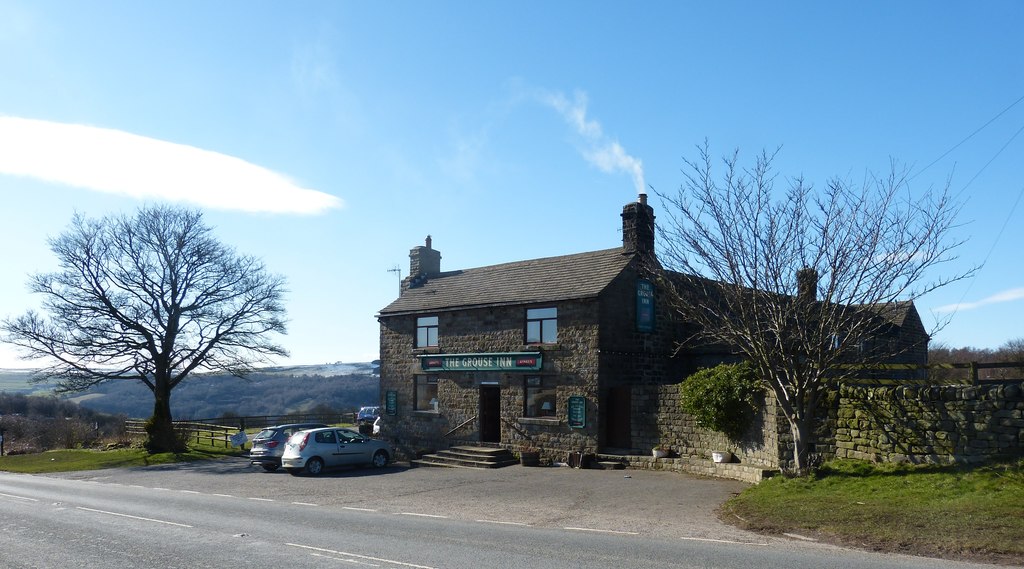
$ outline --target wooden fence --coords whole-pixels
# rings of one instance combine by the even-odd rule
[[[844,366],[848,372],[851,368],[855,375],[847,375],[844,383],[861,383],[881,385],[909,383],[918,384],[924,383],[931,384],[960,385],[966,384],[975,385],[993,382],[1013,382],[1024,381],[1024,362],[968,362],[964,363],[918,364],[877,364]]]
[[[231,446],[231,437],[240,430],[236,427],[199,422],[183,421],[174,421],[175,430],[184,434],[188,442],[205,443],[211,446],[223,446],[227,448]],[[135,436],[145,436],[145,420],[125,420],[125,430],[128,435]]]
[[[355,422],[355,413],[327,414],[266,415],[262,416],[228,417],[173,422],[176,430],[184,434],[188,442],[206,443],[212,446],[223,446],[227,448],[232,446],[231,437],[241,431],[257,429],[279,424],[302,423],[350,424]],[[145,436],[145,420],[130,419],[125,421],[125,432],[131,436]]]

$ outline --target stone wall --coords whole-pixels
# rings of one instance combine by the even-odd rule
[[[1022,456],[1024,449],[1024,383],[996,383],[974,386],[922,386],[876,387],[844,386],[840,388],[835,421],[835,457],[887,462],[933,463],[977,463],[1000,458]]]
[[[761,407],[744,436],[737,441],[732,441],[722,433],[703,428],[680,407],[679,383],[645,388],[639,387],[634,390],[635,411],[640,420],[635,422],[635,437],[643,448],[651,449],[662,444],[670,448],[673,456],[711,460],[711,452],[716,451],[731,451],[735,456],[737,462],[761,468],[776,469],[780,466],[780,453],[785,450],[785,441],[791,440],[788,425],[771,395],[766,396]]]

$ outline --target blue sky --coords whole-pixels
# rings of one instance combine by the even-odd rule
[[[1024,335],[1024,204],[1018,204],[1024,185],[1024,101],[1024,14],[1020,2],[697,3],[522,2],[64,2],[0,0],[0,317],[21,314],[41,300],[26,293],[27,275],[55,268],[45,240],[62,232],[76,211],[91,216],[133,211],[145,202],[170,201],[201,209],[221,240],[289,278],[289,335],[283,339],[294,364],[375,360],[380,336],[374,315],[398,294],[397,266],[408,275],[408,252],[430,233],[445,270],[614,247],[621,243],[619,212],[641,186],[669,192],[681,184],[683,162],[706,137],[718,155],[740,148],[747,156],[782,145],[777,170],[822,185],[833,175],[859,180],[869,171],[885,171],[892,157],[912,167],[917,191],[950,182],[964,196],[962,265],[986,262],[977,276],[924,298],[917,304],[928,327],[934,311],[961,305],[935,339],[956,346],[994,347]],[[24,366],[8,347],[0,345],[0,367]]]

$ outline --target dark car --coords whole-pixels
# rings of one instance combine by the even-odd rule
[[[292,434],[303,430],[326,427],[324,423],[299,423],[297,424],[285,424],[265,428],[254,436],[252,442],[252,448],[249,454],[251,464],[260,464],[266,471],[271,472],[280,467],[285,443]]]
[[[357,416],[357,424],[368,424],[372,425],[379,416],[380,414],[380,406],[364,406],[359,409]]]

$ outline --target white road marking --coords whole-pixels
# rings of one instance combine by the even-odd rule
[[[229,498],[234,498],[234,496],[226,494],[218,494],[214,493],[216,494],[212,494],[212,496],[222,497]]]
[[[273,502],[276,500],[270,499],[253,497],[249,497],[248,500],[257,501],[269,502]]]
[[[373,567],[380,567],[380,564],[370,563],[364,562],[353,559],[347,559],[325,554],[319,553],[311,553],[310,555],[315,557],[319,557],[343,562],[354,565],[363,565]]]
[[[188,490],[181,490],[180,492],[188,494],[201,494],[201,492]]]
[[[483,523],[495,524],[506,525],[520,526],[529,527],[531,524],[526,523],[506,521],[478,519],[476,522]]]
[[[593,532],[614,534],[627,535],[640,535],[638,532],[620,531],[589,528],[575,527],[564,527],[563,529],[567,530],[576,531]]]
[[[730,540],[709,538],[689,537],[681,537],[682,540],[708,542],[728,544],[737,544],[759,546],[768,546],[768,543]]]
[[[448,516],[427,514],[421,513],[400,512],[396,515],[401,515],[419,517],[446,519],[448,518]]]
[[[32,498],[0,493],[0,496],[13,499],[21,500],[26,501],[37,502],[40,500]]]
[[[433,567],[408,563],[392,560],[356,554],[297,544],[291,543],[286,543],[286,545],[315,552],[341,556],[345,556],[363,560],[374,561],[418,569],[435,569]]]
[[[182,527],[190,528],[195,527],[190,525],[167,521],[130,515],[126,514],[101,510],[82,507],[78,507],[75,509],[91,512],[133,519]]]
[[[301,502],[291,502],[292,505],[308,506],[313,507],[318,507],[318,504]]]
[[[369,512],[376,512],[379,510],[367,508],[349,507],[342,507],[342,509],[354,511]]]

